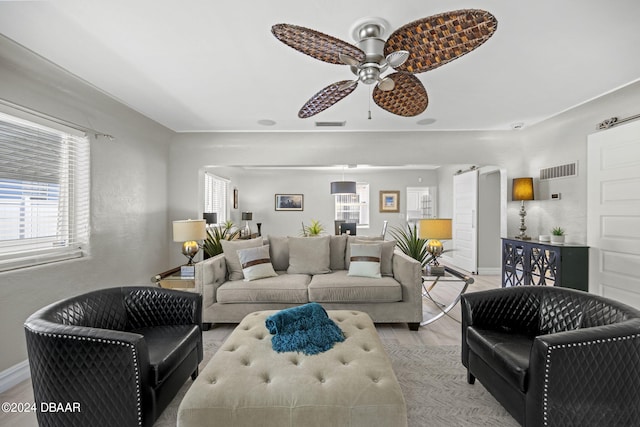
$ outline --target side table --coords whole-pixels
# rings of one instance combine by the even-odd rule
[[[422,276],[423,297],[428,298],[436,306],[439,311],[434,315],[424,320],[419,324],[422,326],[429,324],[439,319],[448,313],[453,307],[457,305],[461,298],[461,296],[466,290],[468,286],[474,282],[473,278],[465,275],[450,267],[445,266],[445,274],[438,276]],[[447,298],[447,302],[443,302],[433,296],[432,292],[437,285],[445,286],[453,282],[458,283],[458,289],[454,291],[454,298]]]
[[[165,288],[195,292],[195,277],[184,277],[180,275],[181,267],[177,267],[167,271],[156,275],[151,278],[151,282],[162,288]]]

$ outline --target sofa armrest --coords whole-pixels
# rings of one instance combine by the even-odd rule
[[[413,311],[415,309],[414,317],[416,322],[422,322],[422,268],[420,262],[395,249],[392,260],[393,275],[394,279],[400,283],[402,287],[402,301],[410,303]]]
[[[129,329],[161,325],[178,325],[193,324],[202,325],[202,296],[197,293],[147,286],[122,287],[123,299],[127,313],[127,320]]]
[[[526,401],[526,425],[564,425],[566,420],[571,419],[574,425],[629,425],[640,419],[640,350],[640,319],[636,318],[614,324],[574,330],[539,336],[535,338],[530,357],[529,384]]]
[[[25,334],[35,402],[38,408],[37,416],[40,425],[140,425],[141,421],[153,420],[152,414],[142,412],[153,406],[151,391],[141,385],[148,383],[149,367],[148,350],[143,336],[134,333],[55,323],[45,319],[31,318],[25,322]],[[40,405],[50,403],[70,405],[71,411],[56,412],[40,411]]]
[[[227,281],[227,274],[226,261],[223,253],[199,262],[195,264],[195,286],[196,292],[202,295],[203,303],[203,307],[208,307],[217,301],[216,296],[217,288]]]

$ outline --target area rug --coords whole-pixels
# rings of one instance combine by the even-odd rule
[[[481,426],[494,427],[518,427],[519,425],[487,391],[479,382],[469,386],[466,381],[466,371],[460,362],[460,346],[408,346],[384,344],[385,348],[392,362],[393,369],[397,377],[406,401],[409,427],[477,427]],[[175,427],[179,405],[192,382],[188,380],[167,408],[155,423],[153,427]],[[201,371],[223,342],[212,340],[212,334],[203,332],[204,358],[200,367]]]

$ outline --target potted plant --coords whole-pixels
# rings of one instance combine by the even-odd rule
[[[307,226],[303,226],[302,232],[303,236],[308,237],[313,237],[318,236],[324,232],[324,226],[317,220],[313,220],[312,218],[311,223],[311,225]]]
[[[551,230],[551,243],[555,243],[558,244],[564,243],[565,239],[565,232],[563,228],[559,227],[556,227]]]
[[[223,252],[220,240],[234,240],[238,235],[240,230],[238,229],[233,230],[234,226],[233,221],[226,221],[224,224],[210,227],[207,228],[207,237],[202,244],[202,248],[205,254],[205,258],[210,258]]]

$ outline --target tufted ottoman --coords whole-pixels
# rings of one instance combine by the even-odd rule
[[[230,427],[234,426],[359,427],[407,427],[406,405],[398,382],[370,317],[364,312],[336,310],[327,312],[344,332],[346,339],[327,352],[310,356],[295,352],[277,353],[271,348],[271,336],[265,326],[265,319],[276,311],[261,311],[247,315],[213,357],[190,388],[179,406],[177,425],[181,427],[220,426]]]

